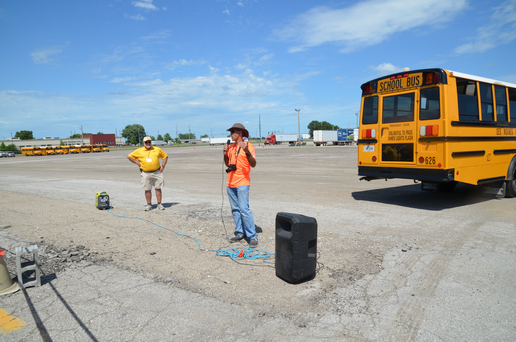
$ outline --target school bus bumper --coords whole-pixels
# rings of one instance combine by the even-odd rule
[[[438,169],[404,168],[383,167],[367,166],[358,166],[358,175],[363,177],[359,180],[366,180],[368,181],[376,179],[388,179],[393,178],[410,179],[429,182],[449,182],[454,181],[454,174],[455,169]]]

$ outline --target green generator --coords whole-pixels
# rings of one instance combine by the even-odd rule
[[[96,205],[97,209],[102,210],[106,210],[110,209],[110,205],[109,196],[107,192],[97,192],[96,195]]]

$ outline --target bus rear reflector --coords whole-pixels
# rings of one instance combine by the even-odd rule
[[[419,160],[420,163],[424,163],[425,160],[424,157],[420,157]]]
[[[429,125],[427,126],[421,126],[420,129],[420,136],[438,136],[439,130],[438,125]]]
[[[372,159],[373,162],[376,162],[377,161],[377,157],[375,156],[373,156]]]

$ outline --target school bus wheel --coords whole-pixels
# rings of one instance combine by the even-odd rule
[[[516,197],[516,157],[514,157],[510,165],[508,172],[508,176],[512,176],[511,179],[506,182],[506,189],[505,196],[509,198],[512,198]]]

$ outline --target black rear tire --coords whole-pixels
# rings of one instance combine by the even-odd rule
[[[513,198],[516,197],[516,161],[513,160],[513,161],[510,166],[508,172],[509,175],[512,175],[512,180],[510,180],[506,181],[506,186],[505,197],[509,198]]]

